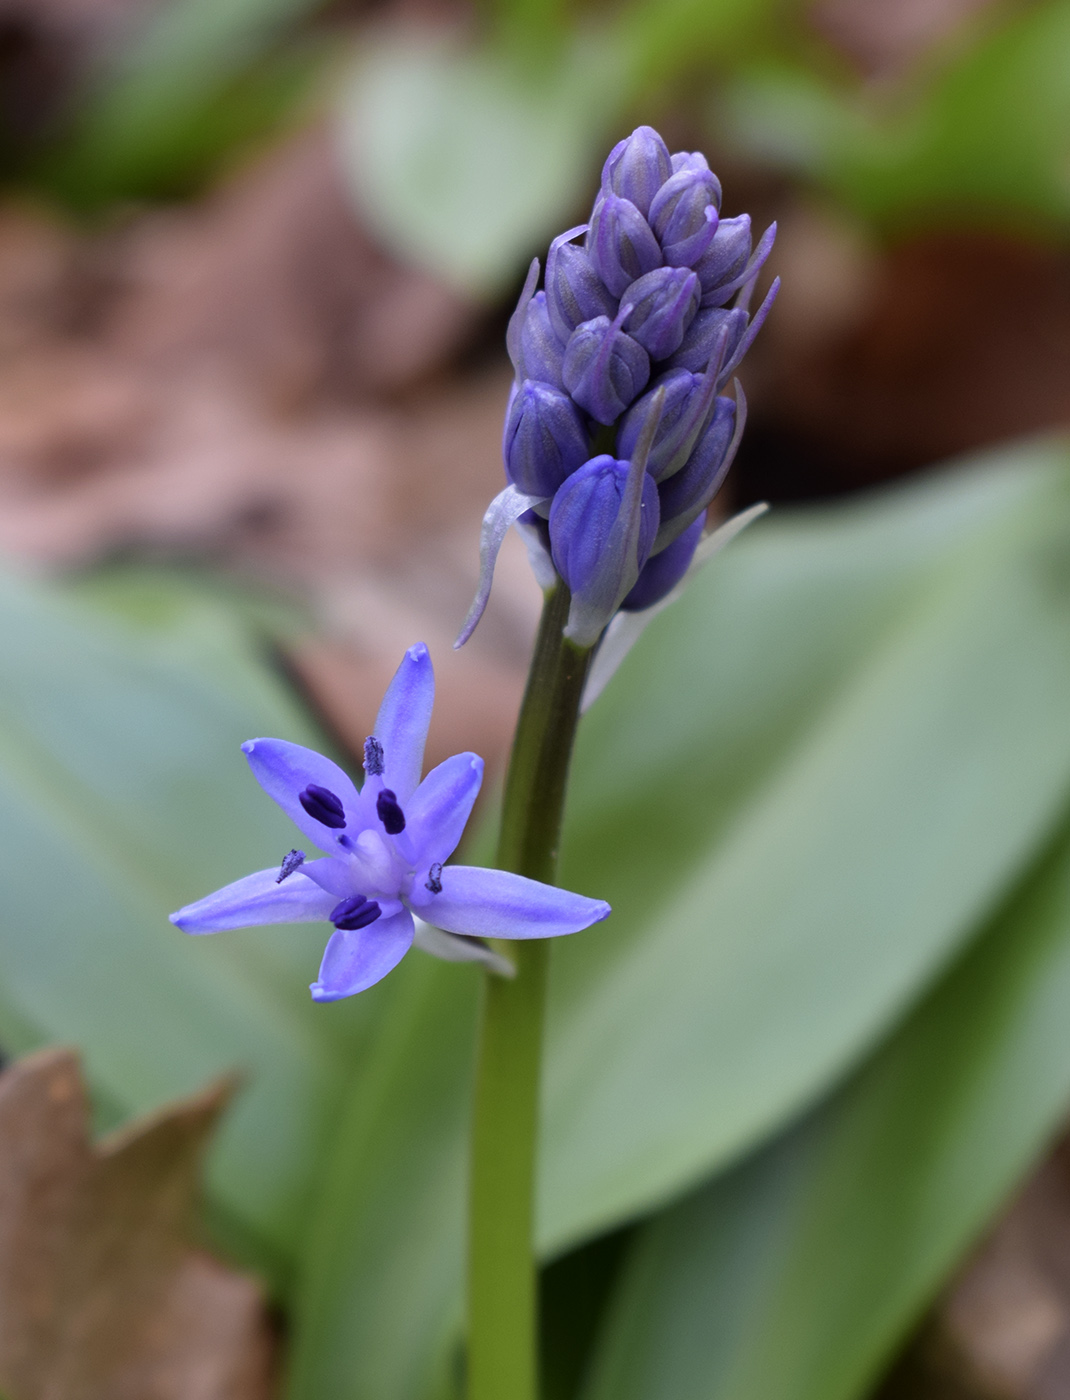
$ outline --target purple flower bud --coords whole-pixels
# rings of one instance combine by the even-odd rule
[[[564,480],[587,460],[590,450],[586,427],[582,414],[568,395],[552,385],[526,379],[515,391],[508,409],[503,439],[503,454],[507,477],[521,492],[534,497],[551,497]]]
[[[559,337],[550,319],[545,292],[539,290],[528,304],[520,327],[517,372],[524,378],[550,384],[563,389],[561,373],[566,338]]]
[[[661,244],[666,263],[675,266],[694,266],[710,249],[718,228],[719,183],[708,168],[684,168],[673,175],[659,190],[651,206],[649,220]]]
[[[669,533],[673,522],[690,522],[696,515],[705,511],[722,483],[732,462],[729,452],[736,428],[736,405],[730,398],[717,397],[711,419],[693,452],[682,469],[662,482],[659,487],[660,511],[663,533]]]
[[[722,194],[720,181],[710,172],[706,158],[701,152],[679,152],[673,154],[671,158],[672,171],[674,175],[682,171],[703,172],[709,172],[713,180],[714,192],[711,201],[720,210]]]
[[[680,469],[690,454],[709,412],[712,390],[708,390],[705,376],[682,369],[672,369],[659,376],[645,394],[634,403],[622,420],[617,437],[617,450],[623,458],[631,458],[641,435],[652,416],[658,413],[658,390],[664,391],[663,407],[654,432],[647,465],[650,474],[658,483]]]
[[[723,360],[725,364],[730,363],[747,329],[749,315],[742,309],[707,308],[699,311],[686,332],[680,348],[668,360],[668,367],[686,369],[694,373],[701,373],[705,371],[716,348],[720,337],[727,330],[727,342]]]
[[[630,201],[644,217],[649,210],[653,197],[672,172],[671,158],[665,143],[657,132],[649,126],[640,126],[627,138],[616,145],[609,154],[602,171],[602,189]]]
[[[585,245],[591,262],[602,281],[614,296],[619,297],[633,281],[662,264],[662,252],[654,233],[638,208],[628,200],[611,193],[600,195],[595,203]]]
[[[643,611],[664,599],[680,581],[686,573],[703,532],[706,514],[700,513],[688,528],[661,551],[649,558],[640,573],[638,580],[621,605],[622,609],[629,611]]]
[[[666,359],[679,348],[685,333],[699,308],[700,290],[698,278],[694,273],[683,267],[662,267],[646,274],[628,287],[621,299],[621,305],[631,307],[623,322],[629,334],[643,346],[654,361]]]
[[[617,300],[601,280],[585,249],[571,241],[581,232],[586,232],[587,226],[582,225],[561,235],[551,244],[547,259],[546,288],[548,312],[554,328],[561,339],[565,341],[578,325],[602,315],[613,317],[617,310]]]
[[[626,305],[613,322],[605,315],[579,325],[568,340],[563,365],[564,385],[575,401],[599,422],[607,426],[613,423],[642,391],[649,379],[650,363],[647,353],[639,343],[620,328],[627,309]]]
[[[585,647],[593,644],[636,581],[656,536],[659,520],[657,487],[640,462],[623,462],[604,454],[591,459],[567,480],[554,497],[549,522],[553,562],[573,595],[568,635]]]
[[[702,288],[702,306],[706,307],[723,305],[735,290],[734,281],[744,270],[751,253],[752,243],[750,215],[745,214],[720,221],[708,250],[694,263]]]

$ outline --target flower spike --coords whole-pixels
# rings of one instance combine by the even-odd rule
[[[516,376],[507,406],[502,448],[507,482],[530,499],[534,509],[523,511],[512,496],[495,500],[484,526],[480,590],[460,636],[468,637],[486,602],[494,556],[511,521],[523,535],[537,580],[544,592],[562,578],[573,594],[568,636],[593,646],[617,608],[646,610],[675,586],[703,529],[698,521],[731,464],[743,425],[742,399],[723,396],[731,378],[759,332],[778,292],[777,279],[754,315],[749,310],[757,279],[775,244],[775,222],[754,242],[750,215],[723,212],[721,184],[700,152],[670,152],[656,131],[643,125],[611,149],[587,223],[576,225],[551,241],[546,260],[544,289],[538,290],[538,263],[533,263],[506,337]],[[637,470],[638,445],[653,418],[658,418],[642,473]]]

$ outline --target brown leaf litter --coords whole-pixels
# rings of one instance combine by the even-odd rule
[[[259,1287],[191,1243],[200,1162],[206,1142],[231,1091],[224,1083],[135,1122],[94,1145],[88,1135],[88,1105],[77,1054],[56,1048],[30,1055],[0,1074],[0,1386],[7,1400],[268,1400],[273,1391],[274,1340]]]

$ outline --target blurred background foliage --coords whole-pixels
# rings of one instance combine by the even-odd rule
[[[434,755],[469,746],[502,763],[537,601],[519,554],[504,557],[494,608],[460,659],[447,650],[472,584],[480,508],[498,484],[504,317],[527,260],[584,211],[606,146],[640,120],[662,126],[672,145],[709,150],[730,210],[782,221],[772,264],[786,285],[747,380],[755,411],[729,503],[787,502],[740,540],[652,627],[582,726],[564,850],[564,882],[614,902],[612,921],[555,949],[540,1205],[547,1400],[861,1400],[865,1395],[1053,1400],[1070,1378],[1070,1180],[1059,1166],[1035,1234],[1003,1216],[1016,1244],[962,1263],[1065,1124],[1070,1101],[1070,453],[1058,430],[1070,420],[1070,4],[1065,0],[654,0],[343,3],[279,0],[0,0],[0,549],[0,811],[7,899],[0,931],[0,1047],[9,1055],[55,1041],[83,1050],[101,1129],[238,1067],[246,1081],[209,1158],[205,1219],[216,1248],[256,1273],[286,1320],[285,1393],[297,1400],[449,1400],[460,1387],[465,1123],[477,982],[471,970],[412,957],[382,986],[338,1007],[308,1003],[321,932],[280,928],[188,941],[165,924],[168,910],[284,852],[291,836],[243,772],[237,745],[270,732],[354,758],[402,646],[430,639],[442,681]],[[851,493],[967,453],[917,480]],[[491,849],[488,810],[472,858]]]

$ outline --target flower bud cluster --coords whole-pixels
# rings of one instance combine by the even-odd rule
[[[644,610],[664,598],[685,574],[702,534],[705,512],[728,470],[743,428],[745,405],[737,382],[733,398],[721,394],[769,311],[778,283],[752,317],[748,308],[753,285],[773,245],[775,225],[753,246],[749,215],[721,218],[721,185],[700,153],[671,153],[654,129],[641,126],[610,152],[588,223],[565,232],[550,244],[542,290],[536,259],[509,328],[508,345],[516,376],[506,415],[502,452],[509,486],[488,513],[484,526],[485,556],[491,560],[509,523],[520,518],[572,592],[568,635],[580,645],[592,646],[617,610]],[[461,639],[471,632],[489,589],[487,569]]]

